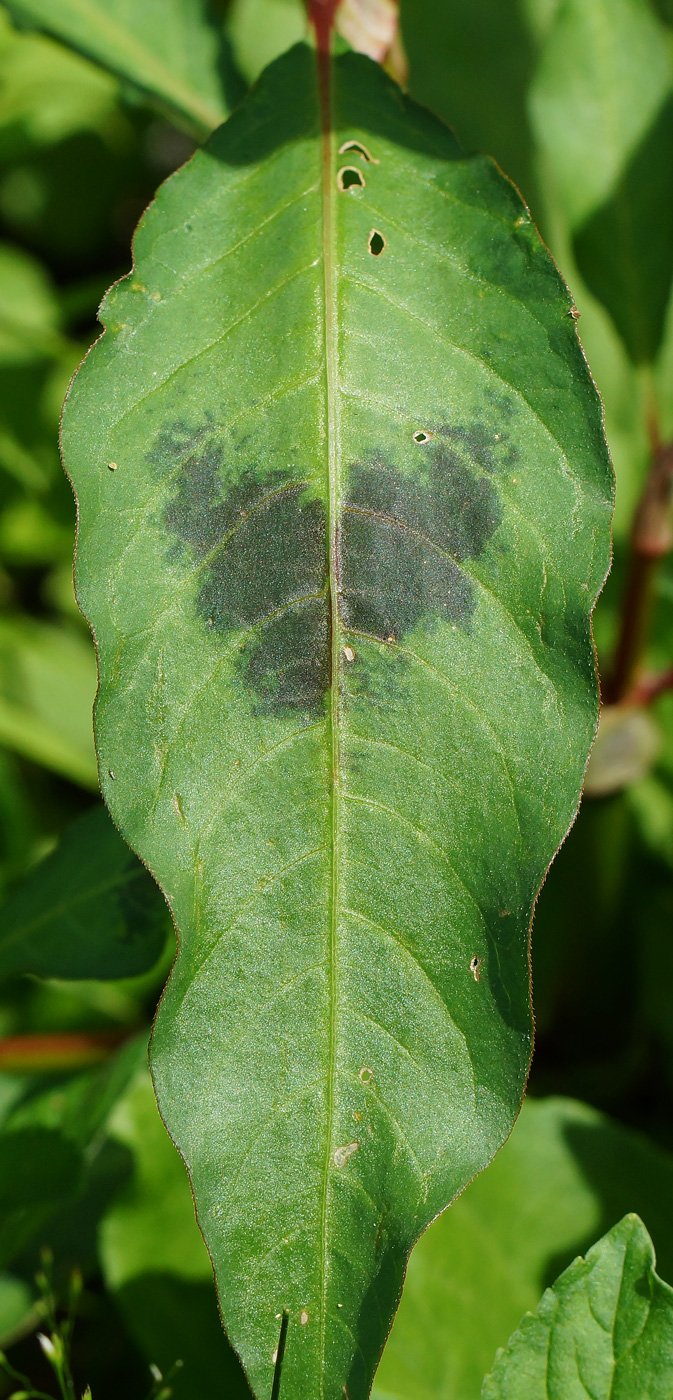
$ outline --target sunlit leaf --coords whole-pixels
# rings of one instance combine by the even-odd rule
[[[135,85],[188,127],[205,134],[223,120],[229,107],[228,96],[236,93],[236,79],[229,60],[223,32],[211,14],[207,0],[87,0],[22,0],[6,0],[7,8],[14,19],[48,33],[103,66],[118,77]]]
[[[0,620],[0,744],[88,788],[97,788],[97,774],[91,734],[91,712],[96,686],[95,661],[90,645],[78,633],[28,619],[7,617]]]
[[[348,53],[334,63],[334,132],[322,141],[314,54],[300,45],[268,71],[243,108],[160,194],[135,239],[136,270],[106,302],[107,334],[87,358],[66,405],[63,451],[80,503],[79,598],[97,633],[101,674],[96,727],[105,795],[123,832],[158,878],[175,914],[182,947],[157,1018],[152,1059],[162,1113],[190,1169],[202,1229],[215,1265],[224,1323],[259,1396],[270,1395],[283,1309],[289,1314],[282,1397],[365,1395],[396,1303],[408,1249],[425,1226],[493,1155],[517,1115],[531,1048],[527,940],[534,893],[574,813],[598,706],[588,616],[606,568],[610,481],[597,400],[575,337],[570,298],[513,188],[486,158],[465,158],[444,126],[407,100],[371,61]]]
[[[544,1295],[535,1314],[527,1314],[483,1384],[482,1400],[546,1400],[555,1393],[567,1400],[582,1400],[588,1394],[595,1400],[668,1400],[673,1386],[673,1290],[656,1275],[652,1241],[637,1215],[628,1215],[590,1249],[585,1259],[577,1259]]]

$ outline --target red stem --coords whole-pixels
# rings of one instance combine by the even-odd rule
[[[328,55],[330,51],[331,35],[339,0],[309,0],[309,18],[315,29],[317,46],[319,53]]]
[[[105,1059],[133,1032],[129,1028],[104,1031],[24,1034],[0,1038],[0,1071],[19,1072],[55,1072],[71,1069],[81,1068],[98,1063]]]
[[[605,689],[605,700],[609,703],[618,703],[631,693],[635,673],[643,648],[651,604],[654,578],[660,559],[669,552],[673,543],[670,508],[673,489],[673,444],[658,445],[655,438],[652,464],[635,516],[631,540],[631,555],[627,582],[622,609],[622,618],[613,673]]]

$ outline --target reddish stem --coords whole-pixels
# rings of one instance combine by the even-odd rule
[[[650,608],[654,578],[659,561],[673,546],[673,531],[671,521],[671,499],[673,492],[673,444],[659,445],[654,438],[652,465],[636,512],[631,539],[631,555],[622,611],[622,618],[613,674],[606,688],[605,700],[609,703],[620,703],[632,689],[635,671],[642,652]]]
[[[55,1072],[86,1067],[103,1061],[133,1032],[129,1029],[107,1031],[25,1034],[0,1038],[0,1071],[20,1073],[43,1072]]]
[[[673,667],[658,675],[644,679],[634,686],[625,697],[625,704],[644,706],[650,704],[660,695],[673,689]]]
[[[322,54],[330,54],[331,35],[334,25],[336,10],[340,0],[309,0],[309,18],[315,29],[318,51]]]

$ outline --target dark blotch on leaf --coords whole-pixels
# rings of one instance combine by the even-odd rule
[[[381,639],[401,636],[424,616],[431,622],[440,617],[461,626],[468,625],[475,608],[473,584],[459,562],[480,555],[502,517],[496,490],[487,478],[476,474],[459,453],[442,440],[425,445],[415,475],[402,474],[379,459],[352,466],[342,527],[342,567],[341,608],[347,624]],[[460,440],[477,466],[496,468],[488,439],[477,430],[443,428],[437,433]]]
[[[178,424],[162,432],[149,458],[160,471],[175,473],[175,491],[165,508],[163,521],[173,540],[170,555],[185,555],[200,572],[196,609],[206,629],[219,635],[242,634],[238,655],[241,674],[262,713],[319,713],[332,678],[325,505],[306,481],[297,480],[292,468],[264,472],[263,466],[243,464],[241,449],[225,448],[211,424],[196,432]],[[480,554],[500,521],[499,498],[490,477],[503,460],[504,442],[479,425],[434,427],[432,440],[417,448],[405,434],[405,448],[414,455],[406,472],[378,457],[354,464],[349,470],[340,544],[340,609],[346,624],[383,640],[401,637],[422,618],[431,626],[438,617],[466,628],[475,610],[474,588],[460,562]]]
[[[236,630],[246,633],[239,656],[244,679],[254,690],[263,711],[294,709],[312,713],[318,708],[329,685],[330,657],[328,618],[325,510],[321,500],[311,496],[307,483],[293,481],[290,470],[265,473],[249,465],[227,486],[223,447],[215,441],[196,441],[193,453],[184,458],[184,431],[174,433],[174,444],[184,459],[175,494],[165,509],[164,524],[179,543],[190,547],[200,566],[202,579],[197,602],[198,612],[208,629],[224,635]]]

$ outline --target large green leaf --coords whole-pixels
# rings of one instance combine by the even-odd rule
[[[655,1274],[652,1242],[638,1215],[628,1215],[590,1249],[585,1259],[577,1259],[544,1295],[535,1315],[527,1314],[506,1348],[498,1354],[492,1374],[485,1379],[482,1392],[483,1400],[559,1400],[582,1400],[589,1395],[594,1400],[667,1400],[673,1389],[673,1290]]]
[[[405,98],[372,62],[350,53],[334,62],[333,129],[322,138],[314,56],[300,45],[270,68],[239,113],[162,191],[135,239],[136,271],[106,302],[107,333],[85,361],[66,405],[63,442],[80,509],[78,596],[97,633],[100,671],[97,729],[104,792],[122,831],[156,875],[174,911],[182,946],[157,1019],[152,1058],[162,1113],[190,1169],[202,1228],[215,1266],[224,1321],[259,1396],[270,1395],[283,1310],[289,1314],[282,1397],[366,1395],[416,1236],[498,1149],[517,1114],[532,1045],[527,948],[532,903],[545,869],[574,812],[597,711],[589,613],[607,565],[610,480],[597,399],[575,338],[570,299],[514,190],[487,158],[465,158],[444,126]]]
[[[232,69],[222,30],[210,13],[208,0],[88,0],[12,0],[5,0],[8,11],[19,23],[45,31],[137,87],[169,111],[175,120],[200,134],[207,134],[227,115],[231,98],[240,96],[240,83]]]
[[[545,1286],[616,1219],[631,1209],[642,1213],[652,1234],[664,1275],[673,1273],[673,1223],[669,1206],[673,1189],[673,1157],[583,1104],[571,1100],[551,1098],[525,1101],[512,1135],[487,1172],[479,1176],[418,1242],[410,1259],[400,1306],[374,1382],[373,1400],[479,1400],[484,1372],[490,1368],[495,1351],[515,1329],[524,1311],[534,1309]]]
[[[546,41],[531,95],[532,117],[556,196],[571,229],[578,268],[589,288],[606,305],[634,362],[652,361],[660,345],[673,273],[673,103],[670,62],[665,32],[647,0],[562,0]]]
[[[55,851],[40,863],[0,909],[0,977],[19,972],[66,979],[130,978],[148,970],[156,962],[167,939],[167,910],[156,885],[117,833],[106,812],[99,807],[79,818],[65,833]]]

